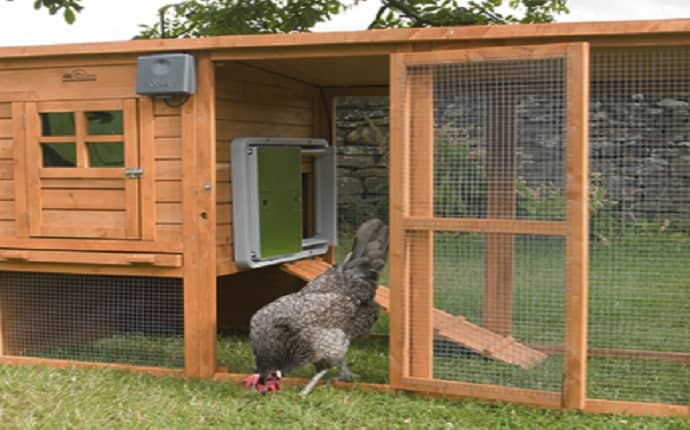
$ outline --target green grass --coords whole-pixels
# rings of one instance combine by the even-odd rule
[[[690,263],[690,239],[676,235],[623,236],[614,242],[594,244],[591,250],[589,333],[590,347],[643,349],[661,351],[690,352]],[[564,273],[564,245],[561,239],[527,238],[519,237],[515,240],[513,334],[522,343],[561,345],[563,341]],[[593,398],[687,404],[690,379],[690,365],[668,363],[652,360],[637,360],[591,357],[588,362],[588,396]],[[438,234],[435,246],[435,306],[453,314],[461,315],[478,324],[482,323],[484,239],[478,235],[449,234]],[[490,415],[485,424],[475,424],[479,428],[521,428],[508,411],[514,409],[509,406],[490,407],[474,403],[431,402],[427,404],[404,397],[359,393],[340,393],[321,388],[319,393],[341,403],[356,397],[359,402],[372,402],[368,410],[373,411],[374,405],[389,402],[399,413],[375,412],[370,418],[375,425],[367,424],[363,406],[349,405],[356,409],[354,421],[344,421],[345,410],[311,411],[312,401],[293,403],[297,400],[292,392],[285,393],[283,407],[301,409],[306,428],[319,418],[335,428],[387,427],[406,424],[395,420],[397,415],[410,416],[407,412],[419,404],[445,414],[444,410],[459,410],[451,422],[474,423],[464,409],[469,407],[476,414]],[[563,365],[562,355],[555,354],[528,370],[489,360],[445,342],[436,341],[435,346],[434,376],[443,379],[560,391]],[[182,365],[183,339],[178,336],[153,337],[130,333],[96,340],[89,343],[44,351],[37,356],[178,367]],[[348,354],[351,367],[362,382],[388,383],[388,338],[388,318],[383,315],[373,331],[379,335],[355,343]],[[245,333],[220,333],[217,344],[218,365],[236,372],[253,372],[253,359]],[[182,396],[203,397],[188,390],[229,396],[229,402],[245,401],[244,393],[221,384],[162,380],[159,391],[169,387],[173,392],[162,394],[161,403],[180,401],[174,397],[182,389]],[[530,428],[604,428],[617,423],[615,419],[575,425],[578,419],[586,423],[589,417],[516,409],[534,421],[520,422]],[[3,383],[21,385],[27,374],[43,375],[48,380],[36,379],[37,386],[50,385],[53,378],[63,378],[60,372],[12,369],[4,369]],[[238,416],[212,410],[212,399],[200,403],[196,415],[211,414],[210,423],[222,418],[233,424]],[[114,380],[132,378],[142,384],[153,384],[157,381],[104,371],[102,385],[112,384]],[[671,425],[663,428],[686,428],[687,421],[640,421],[640,428]],[[249,410],[258,404],[280,417],[279,400],[253,399]],[[165,421],[165,428],[188,425],[194,417],[180,416],[179,421]],[[337,260],[341,261],[351,241],[341,239]],[[308,366],[295,372],[292,376],[311,377],[314,368]],[[98,372],[85,373],[87,380],[98,380]],[[153,412],[135,408],[132,413],[142,416]],[[443,429],[446,422],[441,420],[429,424]],[[285,423],[298,423],[296,416],[290,415]],[[388,274],[385,270],[380,283],[387,284]],[[112,418],[118,423],[127,417]],[[62,419],[72,419],[60,411]],[[0,407],[2,414],[7,414],[7,408]],[[103,398],[105,404],[115,400]]]
[[[40,367],[0,366],[0,420],[2,429],[248,429],[546,429],[554,430],[589,429],[662,429],[677,430],[690,429],[690,421],[685,418],[663,418],[597,415],[533,409],[503,404],[491,404],[471,401],[431,400],[412,396],[319,387],[306,399],[300,399],[295,388],[285,389],[272,395],[261,396],[234,383],[156,377],[111,370],[62,370]]]

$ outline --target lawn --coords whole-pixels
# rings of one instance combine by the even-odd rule
[[[3,368],[2,382],[20,397],[0,397],[2,420],[27,426],[33,413],[36,420],[58,423],[68,427],[88,427],[110,416],[114,424],[126,427],[135,420],[142,425],[186,428],[204,417],[208,424],[250,422],[260,410],[270,415],[258,423],[268,429],[276,416],[284,424],[341,428],[393,427],[419,424],[411,412],[418,409],[431,428],[453,428],[446,423],[462,423],[457,427],[498,428],[634,428],[688,428],[687,420],[635,420],[541,412],[507,406],[488,406],[477,403],[434,402],[401,396],[320,389],[312,399],[302,402],[290,391],[280,394],[280,400],[248,397],[232,384],[148,378],[113,372],[83,371],[50,371],[45,369]],[[690,353],[690,263],[690,239],[678,235],[623,236],[615,242],[594,243],[591,250],[589,339],[591,348],[633,349]],[[532,345],[563,345],[564,269],[564,242],[558,238],[517,237],[515,241],[514,278],[513,334],[518,341]],[[619,359],[604,355],[588,359],[588,396],[594,398],[688,404],[690,365],[650,359]],[[482,323],[484,238],[473,234],[440,233],[436,236],[434,282],[435,307],[456,315],[461,315],[478,324]],[[434,342],[434,374],[435,378],[558,391],[561,387],[563,360],[558,352],[528,370],[486,359],[439,338]],[[183,366],[183,341],[181,336],[149,336],[138,333],[126,333],[81,344],[34,353],[40,356],[175,367]],[[388,382],[388,320],[384,314],[370,338],[354,343],[349,354],[351,367],[362,382],[381,383]],[[253,359],[245,333],[224,331],[218,335],[218,364],[235,372],[253,372]],[[121,404],[125,413],[114,406],[101,412],[78,403],[77,396],[83,389],[77,381],[89,386],[103,386],[93,393],[102,393],[102,404]],[[75,394],[71,405],[49,395],[51,385],[58,393],[68,389]],[[310,377],[314,370],[310,365],[291,376]],[[158,396],[163,408],[145,406]],[[11,405],[24,405],[12,416]],[[340,250],[349,249],[348,240],[342,240]],[[131,389],[132,400],[119,398]],[[145,391],[151,391],[153,399],[146,399]],[[142,407],[134,406],[140,396]],[[387,284],[387,272],[381,282]],[[91,399],[81,399],[88,405]]]
[[[493,404],[470,401],[433,400],[407,395],[337,389],[325,386],[317,388],[307,399],[301,399],[294,388],[285,389],[273,395],[261,396],[231,382],[197,381],[168,377],[156,377],[112,370],[60,370],[41,367],[0,366],[0,419],[3,429],[192,429],[422,429],[547,429],[551,430],[592,429],[690,429],[690,421],[685,418],[664,418],[597,415],[533,409],[503,404]]]

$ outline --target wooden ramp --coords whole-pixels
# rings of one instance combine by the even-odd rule
[[[434,309],[433,318],[435,333],[441,338],[461,345],[483,356],[499,361],[515,365],[527,369],[544,360],[547,355],[520,343],[510,336],[500,335],[476,325],[461,316],[454,316],[438,309]],[[286,263],[281,266],[282,270],[306,281],[311,281],[332,266],[322,260],[310,259]],[[376,296],[376,301],[386,312],[389,308],[389,289],[379,285]]]

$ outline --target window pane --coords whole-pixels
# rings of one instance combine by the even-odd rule
[[[97,143],[93,142],[89,142],[88,144],[89,164],[90,167],[124,167],[124,146],[123,142],[101,142]]]
[[[123,118],[122,111],[92,111],[90,112],[86,112],[87,126],[87,131],[89,135],[116,135],[123,134]]]
[[[76,147],[74,143],[41,143],[42,150],[43,166],[46,167],[76,167]]]
[[[40,113],[42,136],[75,136],[75,120],[73,112],[51,112],[47,113]]]

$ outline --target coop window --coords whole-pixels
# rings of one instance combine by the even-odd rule
[[[335,161],[333,149],[323,139],[240,138],[232,141],[232,165],[234,250],[236,263],[240,266],[253,268],[325,253],[330,245],[334,245],[336,236],[335,205]]]
[[[111,142],[109,143],[87,142],[88,150],[89,166],[94,167],[124,167],[124,146],[123,142]]]
[[[39,113],[41,126],[40,139],[42,151],[43,167],[93,167],[97,168],[124,167],[124,127],[123,112],[119,110],[77,110],[68,112],[43,112]]]
[[[74,141],[69,143],[44,143],[41,145],[42,149],[42,153],[43,165],[46,167],[76,167],[76,150]]]

